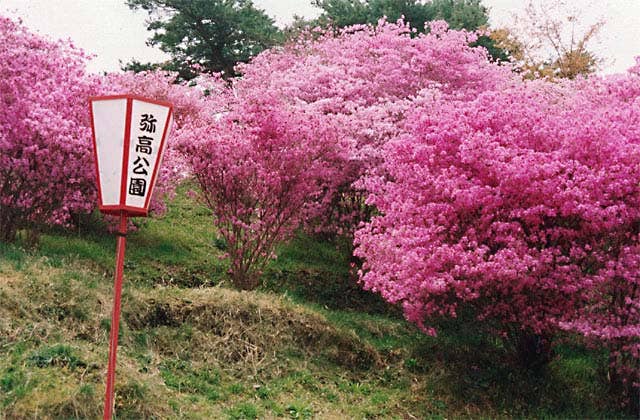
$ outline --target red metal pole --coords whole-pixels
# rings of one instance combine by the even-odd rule
[[[121,300],[124,261],[126,241],[127,225],[127,214],[124,212],[120,212],[120,223],[118,233],[116,257],[116,266],[114,288],[114,300],[110,332],[110,339],[109,354],[104,411],[104,420],[111,420],[113,411],[114,401],[114,390],[117,349]]]

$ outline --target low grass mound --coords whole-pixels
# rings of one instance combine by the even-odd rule
[[[174,289],[155,290],[151,293],[135,293],[124,312],[127,324],[134,332],[146,331],[152,339],[150,345],[162,355],[208,361],[214,360],[226,364],[238,364],[255,370],[276,364],[280,356],[295,353],[306,358],[324,358],[347,369],[367,369],[381,364],[380,357],[375,348],[358,337],[354,332],[338,329],[318,313],[294,304],[285,297],[243,292],[220,288],[184,290]],[[188,340],[182,340],[174,334],[189,334]],[[166,334],[173,328],[173,334]]]
[[[47,257],[29,254],[16,248],[0,255],[0,418],[14,419],[29,418],[96,418],[101,415],[107,352],[108,332],[104,327],[104,320],[108,318],[111,303],[110,290],[107,279],[74,263],[59,267]],[[160,402],[166,392],[158,383],[145,385],[145,380],[136,369],[131,369],[126,365],[133,365],[124,352],[120,354],[116,403],[121,414],[127,414],[131,417],[170,415],[171,410]],[[130,390],[135,388],[144,389],[144,398],[130,394]]]
[[[385,386],[378,374],[389,366],[388,354],[360,336],[354,328],[332,322],[321,308],[296,303],[286,296],[257,292],[240,292],[220,287],[194,289],[162,286],[152,287],[125,281],[116,388],[116,412],[120,418],[232,418],[283,417],[306,418],[320,415],[337,418],[366,417],[386,412],[407,413],[420,409],[405,402],[410,382],[399,375]],[[102,410],[110,322],[112,278],[102,273],[85,268],[80,260],[62,263],[39,254],[13,248],[0,258],[0,418],[97,418]],[[397,332],[401,333],[403,323],[396,320]]]

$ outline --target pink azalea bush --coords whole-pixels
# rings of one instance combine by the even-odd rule
[[[479,319],[498,321],[505,336],[551,336],[562,327],[592,337],[611,349],[616,369],[624,374],[627,384],[638,374],[638,341],[640,333],[638,272],[640,221],[640,130],[635,122],[640,116],[640,77],[631,74],[602,80],[595,78],[559,84],[513,80],[509,88],[483,91],[474,100],[459,100],[450,95],[430,94],[417,98],[408,133],[399,136],[384,147],[385,160],[379,172],[362,182],[370,193],[367,202],[381,213],[356,233],[356,254],[366,260],[360,275],[365,288],[381,293],[388,301],[401,304],[408,319],[430,333],[436,333],[427,323],[431,317],[456,315],[462,305],[475,307]]]
[[[640,402],[640,227],[636,195],[640,136],[640,128],[636,122],[640,116],[640,56],[627,75],[611,75],[597,83],[582,81],[575,87],[583,92],[574,105],[576,114],[584,121],[594,121],[590,125],[575,128],[580,136],[592,130],[605,139],[607,147],[620,150],[620,158],[611,162],[607,170],[619,180],[617,196],[626,194],[625,204],[618,204],[611,218],[606,236],[602,238],[608,258],[603,258],[589,285],[581,290],[582,303],[575,316],[560,322],[560,328],[580,333],[593,343],[603,345],[610,350],[610,367],[609,376],[612,382],[620,387],[616,390],[626,403],[637,408]],[[608,156],[600,150],[592,148],[583,152],[602,156],[601,160]]]
[[[200,188],[201,198],[213,212],[216,224],[225,240],[230,262],[230,273],[235,286],[244,289],[253,289],[258,285],[260,272],[273,253],[276,244],[289,238],[294,231],[322,200],[334,171],[331,163],[335,158],[336,149],[332,146],[337,140],[335,131],[323,126],[311,115],[298,115],[276,100],[269,101],[262,95],[257,102],[236,101],[229,95],[228,110],[210,117],[209,124],[202,124],[194,136],[182,139],[180,148],[187,157]]]
[[[475,92],[503,85],[508,80],[509,70],[489,65],[485,50],[468,46],[476,39],[476,34],[460,31],[448,31],[445,22],[433,23],[429,35],[417,35],[404,23],[390,24],[382,20],[377,27],[357,26],[345,29],[338,34],[313,32],[284,47],[264,52],[249,64],[238,67],[243,75],[229,88],[214,88],[215,95],[225,98],[225,104],[210,105],[215,118],[207,117],[194,141],[181,142],[181,147],[200,186],[202,197],[215,214],[215,222],[226,240],[231,263],[231,276],[239,287],[250,288],[257,286],[259,273],[273,253],[276,244],[289,238],[296,229],[302,226],[335,232],[353,231],[357,221],[367,217],[369,208],[365,206],[361,191],[354,187],[354,182],[382,161],[381,146],[404,130],[405,114],[411,109],[414,98],[423,90],[436,91],[464,98],[475,96]]]
[[[340,30],[336,36],[333,32],[310,31],[294,43],[262,53],[250,63],[239,68],[244,76],[234,85],[239,99],[254,101],[265,91],[269,99],[275,97],[299,114],[315,114],[322,125],[334,127],[346,153],[341,154],[341,160],[335,162],[337,173],[332,182],[332,194],[315,219],[316,227],[327,231],[352,232],[358,221],[367,218],[370,210],[364,203],[363,192],[354,187],[353,183],[369,170],[378,166],[382,159],[382,146],[391,138],[402,132],[407,111],[412,109],[414,98],[423,90],[435,90],[463,97],[473,97],[475,92],[498,86],[508,80],[509,69],[490,65],[485,50],[468,46],[478,38],[475,33],[460,31],[448,31],[446,22],[432,22],[430,33],[417,35],[402,20],[394,24],[381,20],[377,27],[360,25]]]
[[[73,214],[91,211],[94,204],[93,158],[87,146],[90,134],[86,99],[96,86],[97,80],[85,74],[86,55],[68,42],[51,41],[31,33],[20,24],[0,16],[0,99],[2,106],[0,117],[0,241],[13,241],[18,229],[44,225],[69,225]]]

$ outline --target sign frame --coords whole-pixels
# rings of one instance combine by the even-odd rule
[[[149,204],[155,188],[159,168],[162,162],[174,113],[172,104],[168,102],[146,98],[138,95],[130,94],[122,94],[118,95],[113,95],[93,96],[89,97],[92,134],[93,150],[95,165],[95,173],[98,189],[99,209],[103,214],[120,215],[124,212],[130,217],[146,217],[148,214]],[[144,207],[135,207],[126,204],[127,196],[126,192],[127,170],[129,166],[129,153],[131,141],[131,125],[133,100],[153,104],[163,106],[168,108],[168,113],[163,129],[159,148],[159,153],[150,181],[150,189],[145,199]],[[111,100],[126,100],[125,125],[123,136],[123,157],[120,184],[120,203],[115,205],[111,204],[105,205],[103,200],[102,181],[100,175],[93,107],[93,102],[100,101],[108,101]]]

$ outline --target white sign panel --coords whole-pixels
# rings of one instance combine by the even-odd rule
[[[120,199],[125,131],[127,99],[105,99],[91,102],[96,153],[98,167],[99,189],[101,196],[102,205],[113,206],[120,204]]]
[[[146,208],[152,192],[160,157],[164,149],[163,136],[166,128],[170,107],[133,99],[132,104],[130,136],[127,173],[125,188],[125,203],[126,207]]]

